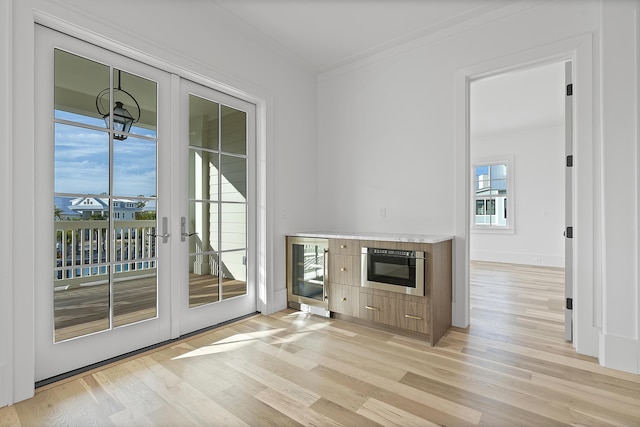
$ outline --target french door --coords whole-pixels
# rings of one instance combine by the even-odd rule
[[[254,113],[252,105],[196,85],[171,74],[41,26],[36,26],[36,177],[36,227],[38,240],[34,248],[36,288],[36,380],[41,380],[256,311],[252,264],[255,257],[249,248],[252,216],[252,146]],[[182,91],[179,111],[172,107],[178,90]],[[204,138],[194,139],[191,132],[203,132]],[[208,111],[217,108],[217,118]]]
[[[252,201],[255,197],[255,105],[187,80],[180,81],[181,136],[180,164],[186,165],[187,174],[181,174],[180,221],[180,277],[188,277],[188,286],[183,286],[180,322],[180,334],[187,333],[244,314],[256,312],[255,280],[255,235],[254,226],[256,213]]]

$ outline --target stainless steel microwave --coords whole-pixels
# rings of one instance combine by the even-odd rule
[[[425,282],[425,252],[419,251],[377,248],[361,248],[361,286],[412,295],[424,296]]]

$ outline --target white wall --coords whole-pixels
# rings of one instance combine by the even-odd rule
[[[9,108],[15,112],[10,119],[14,132],[4,139],[15,143],[2,147],[11,157],[2,156],[1,163],[21,165],[17,168],[3,167],[2,172],[11,176],[0,184],[0,198],[10,210],[2,213],[0,219],[12,220],[10,230],[20,230],[20,236],[9,240],[6,248],[0,245],[0,255],[21,254],[13,258],[0,256],[1,274],[0,295],[10,297],[10,302],[0,299],[0,316],[8,316],[11,321],[0,323],[0,338],[8,338],[0,349],[0,383],[12,390],[11,402],[21,400],[33,394],[34,268],[51,268],[45,263],[34,262],[32,255],[36,237],[33,232],[34,222],[46,220],[24,206],[32,206],[35,185],[33,159],[37,153],[33,140],[34,100],[34,16],[65,29],[77,27],[126,47],[129,54],[136,58],[136,51],[167,65],[170,71],[182,70],[229,87],[264,103],[267,115],[258,132],[266,136],[265,147],[266,182],[262,182],[266,206],[266,240],[262,247],[266,267],[258,273],[266,288],[258,305],[266,313],[286,307],[284,236],[286,232],[312,228],[315,219],[313,207],[317,200],[312,190],[316,169],[315,155],[316,135],[316,76],[310,68],[211,2],[169,2],[113,0],[106,8],[102,3],[79,0],[14,0],[2,3],[2,58],[6,57],[5,32],[9,33],[9,46],[14,56],[0,66],[0,88],[12,87],[19,95],[10,106],[0,105],[0,109]],[[112,17],[107,14],[114,9],[126,10]],[[13,9],[13,16],[4,13],[6,8]],[[311,186],[300,177],[311,177]],[[10,369],[4,372],[1,367],[11,363]],[[9,278],[20,275],[15,284]],[[11,79],[4,85],[5,75]]]
[[[638,373],[638,261],[637,238],[638,215],[637,62],[638,1],[632,0],[566,1],[520,4],[515,7],[531,7],[475,27],[465,26],[461,32],[421,39],[319,77],[318,199],[322,201],[319,220],[320,229],[340,230],[455,234],[456,238],[454,310],[454,324],[464,326],[468,318],[466,270],[467,248],[464,213],[469,205],[464,189],[468,179],[465,162],[464,131],[457,122],[464,121],[465,92],[456,90],[458,74],[465,70],[482,69],[489,62],[514,67],[503,58],[534,62],[533,54],[549,55],[556,47],[568,46],[567,57],[578,53],[576,64],[577,90],[576,169],[578,191],[574,196],[577,213],[574,244],[577,254],[574,316],[581,326],[576,341],[578,351],[588,354],[600,353],[601,364]],[[602,316],[601,340],[595,332]],[[386,219],[379,216],[379,207],[386,207]]]
[[[376,230],[394,232],[435,232],[451,234],[455,233],[454,168],[454,83],[457,70],[498,57],[532,48],[575,35],[599,30],[599,2],[585,1],[542,5],[512,16],[458,32],[452,31],[448,37],[429,37],[337,71],[319,77],[319,199],[334,203],[323,203],[319,220],[322,227],[332,230],[354,229],[358,231]],[[379,209],[382,205],[387,208],[386,218],[380,218]]]
[[[13,393],[11,377],[13,366],[13,358],[12,345],[6,345],[12,342],[12,302],[11,249],[12,218],[7,197],[10,193],[12,168],[11,155],[11,144],[0,143],[0,196],[5,202],[4,208],[0,210],[0,235],[6,237],[0,240],[0,344],[0,397],[0,407],[7,405],[13,401]],[[0,141],[10,141],[11,134],[10,130],[11,120],[7,120],[11,106],[10,85],[11,69],[6,66],[0,66]],[[12,10],[10,2],[0,2],[0,64],[10,64],[11,48],[10,38],[12,27],[11,22]]]
[[[564,239],[562,234],[564,226],[564,143],[564,126],[550,127],[517,131],[471,138],[470,153],[471,164],[489,159],[501,159],[507,157],[513,159],[514,183],[513,198],[508,198],[514,201],[514,219],[515,228],[513,233],[494,233],[471,230],[470,243],[470,259],[474,260],[560,267],[564,267]]]
[[[603,239],[603,265],[601,345],[599,355],[602,363],[615,368],[640,372],[639,312],[638,265],[638,205],[639,199],[638,164],[638,90],[638,63],[640,47],[638,39],[640,1],[612,1],[603,1],[602,14],[602,59],[601,63],[602,83],[602,131],[603,145],[602,160],[603,176],[601,192]]]

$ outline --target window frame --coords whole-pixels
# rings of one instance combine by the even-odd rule
[[[514,161],[512,156],[482,159],[472,162],[470,176],[471,183],[470,188],[470,232],[479,233],[511,234],[515,233],[515,224],[514,169]],[[476,224],[476,218],[477,200],[485,200],[484,208],[486,213],[486,201],[491,199],[496,200],[496,197],[488,198],[477,197],[476,192],[476,169],[479,167],[489,167],[499,165],[506,165],[506,192],[505,196],[506,210],[506,225],[486,224]],[[493,209],[497,209],[500,203],[496,202]]]

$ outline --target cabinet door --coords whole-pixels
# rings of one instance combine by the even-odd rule
[[[344,239],[329,239],[329,247],[330,253],[342,255],[347,255],[360,256],[360,240]]]
[[[429,322],[427,314],[427,305],[408,301],[397,301],[400,303],[399,312],[401,319],[403,328],[405,329],[423,333],[430,333],[429,326]]]
[[[360,317],[364,320],[376,322],[421,333],[430,334],[427,308],[426,304],[419,303],[404,299],[399,299],[381,296],[368,293],[361,293]]]
[[[338,313],[354,317],[359,317],[359,288],[357,287],[335,283],[331,283],[329,291],[329,310]]]
[[[329,265],[330,273],[330,281],[341,284],[359,287],[360,285],[360,268],[359,258],[354,256],[332,254],[330,251],[330,261]]]
[[[382,297],[377,296],[369,293],[360,293],[360,318],[364,320],[376,322],[381,322],[382,316],[383,304]]]
[[[380,323],[392,326],[400,327],[404,327],[404,321],[403,312],[400,312],[404,302],[395,299],[367,293],[361,293],[360,317],[363,319]]]

